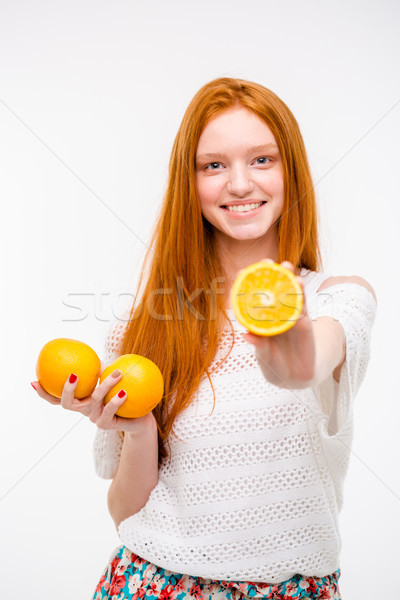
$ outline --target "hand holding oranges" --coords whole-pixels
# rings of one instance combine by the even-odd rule
[[[61,406],[66,409],[82,413],[103,430],[113,429],[135,433],[142,424],[156,422],[151,410],[161,400],[163,393],[163,380],[158,367],[149,359],[135,355],[124,355],[134,358],[134,363],[142,363],[142,367],[136,370],[136,376],[142,373],[141,382],[135,384],[134,369],[132,371],[132,362],[121,356],[116,362],[121,360],[121,369],[112,365],[101,372],[102,365],[95,352],[88,346],[79,341],[60,338],[45,345],[39,355],[37,363],[38,382],[31,382],[39,396],[52,404]],[[128,405],[128,411],[124,410],[122,416],[115,416],[123,404]],[[124,370],[126,387],[130,398],[120,384]],[[129,361],[132,375],[127,375],[125,366],[129,369]],[[141,397],[140,393],[147,387],[147,395]],[[96,386],[101,373],[100,385]],[[136,407],[133,415],[132,406]],[[141,409],[136,406],[141,403]]]

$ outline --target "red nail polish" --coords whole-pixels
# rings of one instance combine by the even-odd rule
[[[127,393],[123,390],[120,390],[119,394],[118,392],[118,397],[121,398],[125,396],[126,394]]]
[[[69,378],[69,382],[72,384],[76,382],[77,378],[77,375],[73,374],[71,374]]]
[[[31,384],[32,386],[35,391],[36,391],[36,388],[32,382]]]

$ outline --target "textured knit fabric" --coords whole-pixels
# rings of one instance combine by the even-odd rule
[[[174,429],[179,439],[171,436],[172,461],[165,460],[160,466],[158,482],[144,507],[119,525],[121,542],[144,559],[172,572],[218,580],[280,583],[297,575],[323,577],[338,570],[341,543],[338,525],[338,515],[342,505],[343,484],[350,456],[353,426],[353,401],[365,374],[369,357],[370,333],[376,308],[372,294],[360,285],[347,283],[332,286],[317,294],[317,290],[327,274],[303,271],[308,312],[313,320],[326,315],[339,320],[346,333],[346,356],[338,384],[331,375],[320,387],[304,389],[282,389],[266,381],[256,360],[254,347],[245,341],[242,335],[246,330],[229,312],[235,332],[235,345],[225,361],[232,339],[230,328],[225,331],[211,369],[216,401],[214,411],[212,390],[207,376],[202,379],[195,401],[175,420]],[[111,478],[116,474],[122,443],[121,433],[97,430],[94,446],[96,470],[101,477]],[[119,323],[108,338],[106,362],[114,358],[124,324]]]
[[[297,575],[287,581],[277,585],[265,583],[247,582],[217,581],[171,572],[142,559],[122,545],[113,552],[107,565],[96,587],[93,600],[117,599],[122,600],[153,600],[157,599],[168,600],[249,600],[253,599],[266,600],[341,600],[338,582],[340,575],[340,570],[322,578],[307,578]]]

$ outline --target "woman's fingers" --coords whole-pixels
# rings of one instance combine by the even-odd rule
[[[75,392],[79,382],[79,378],[68,378],[64,385],[61,400],[47,393],[37,381],[32,383],[38,395],[50,403],[56,405],[60,405],[65,409],[79,412],[89,417],[91,421],[104,430],[117,429],[129,431],[135,428],[134,421],[139,423],[140,419],[131,419],[119,417],[115,414],[119,407],[127,400],[127,396],[126,392],[121,396],[122,390],[114,395],[108,403],[104,404],[104,398],[111,389],[120,381],[122,374],[120,370],[115,370],[95,389],[92,395],[80,400],[75,397]]]
[[[64,385],[61,400],[61,406],[67,410],[78,411],[83,413],[89,415],[95,406],[103,404],[103,399],[108,392],[120,379],[122,375],[121,371],[118,371],[118,375],[115,371],[105,379],[94,391],[92,395],[80,400],[75,397],[75,391],[79,382],[78,376],[72,384],[69,377]]]
[[[81,399],[75,398],[75,391],[79,383],[79,379],[76,375],[73,379],[76,377],[75,381],[71,382],[71,375],[65,382],[61,398],[61,406],[66,409],[73,411],[80,412],[87,416],[90,412],[91,406],[91,396]]]
[[[286,268],[292,272],[293,273],[295,273],[294,265],[288,261],[283,261],[281,264],[281,266]]]
[[[111,389],[115,385],[121,380],[122,374],[120,370],[116,368],[111,374],[107,376],[104,380],[94,391],[91,398],[95,401],[103,400],[104,398]]]
[[[62,406],[71,410],[77,410],[81,412],[89,406],[90,406],[90,399],[79,400],[74,398],[72,392],[72,402],[70,398],[66,400],[62,398],[60,399],[47,393],[44,389],[39,383],[40,382],[34,381],[32,384],[39,396],[44,399],[48,402],[54,405]],[[76,384],[71,384],[75,390],[77,382]]]
[[[127,397],[126,393],[121,397],[120,395],[123,390],[114,395],[109,402],[105,406],[102,401],[102,406],[96,406],[90,416],[90,420],[95,423],[98,427],[106,429],[117,429],[119,419],[115,414],[119,407],[126,401]]]
[[[44,399],[48,402],[54,405],[60,405],[62,401],[58,398],[47,393],[43,388],[38,381],[33,381],[32,385],[39,396]]]
[[[61,406],[68,410],[74,410],[73,407],[75,398],[74,393],[77,386],[79,382],[78,376],[71,374],[65,383],[62,393],[61,400]],[[71,382],[72,378],[76,380],[72,383]]]
[[[92,395],[90,419],[93,422],[97,423],[100,417],[104,416],[104,412],[105,410],[105,419],[112,418],[117,410],[125,401],[127,397],[126,393],[122,398],[119,396],[120,392],[116,392],[118,393],[106,404],[104,404],[104,396],[98,397],[97,398]],[[112,383],[111,387],[116,384]]]
[[[255,334],[252,333],[248,331],[245,333],[243,333],[243,338],[248,342],[253,345],[257,348],[263,348],[270,347],[271,343],[271,341],[268,337]]]

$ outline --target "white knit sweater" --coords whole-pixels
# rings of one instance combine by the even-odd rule
[[[229,358],[211,374],[217,402],[213,411],[213,395],[207,376],[202,379],[196,399],[175,421],[174,428],[179,439],[171,436],[172,461],[164,460],[159,471],[159,479],[146,504],[140,511],[121,522],[118,530],[121,542],[138,555],[168,570],[211,579],[279,583],[297,574],[322,577],[338,569],[341,543],[338,525],[338,514],[342,505],[343,484],[351,451],[354,398],[365,374],[369,357],[370,333],[377,307],[371,293],[358,284],[337,284],[316,294],[321,282],[330,275],[303,270],[308,311],[311,317],[330,316],[341,321],[346,337],[346,357],[338,384],[331,375],[320,387],[288,390],[274,386],[266,381],[256,361],[254,347],[245,341],[241,334],[247,330],[235,320],[233,312],[228,311],[235,330],[235,343]],[[123,438],[119,432],[97,429],[94,445],[96,473],[103,478],[113,478],[117,471]],[[106,364],[115,358],[124,323],[119,322],[111,331],[106,343]],[[226,354],[233,336],[228,328],[224,334],[212,370]]]

